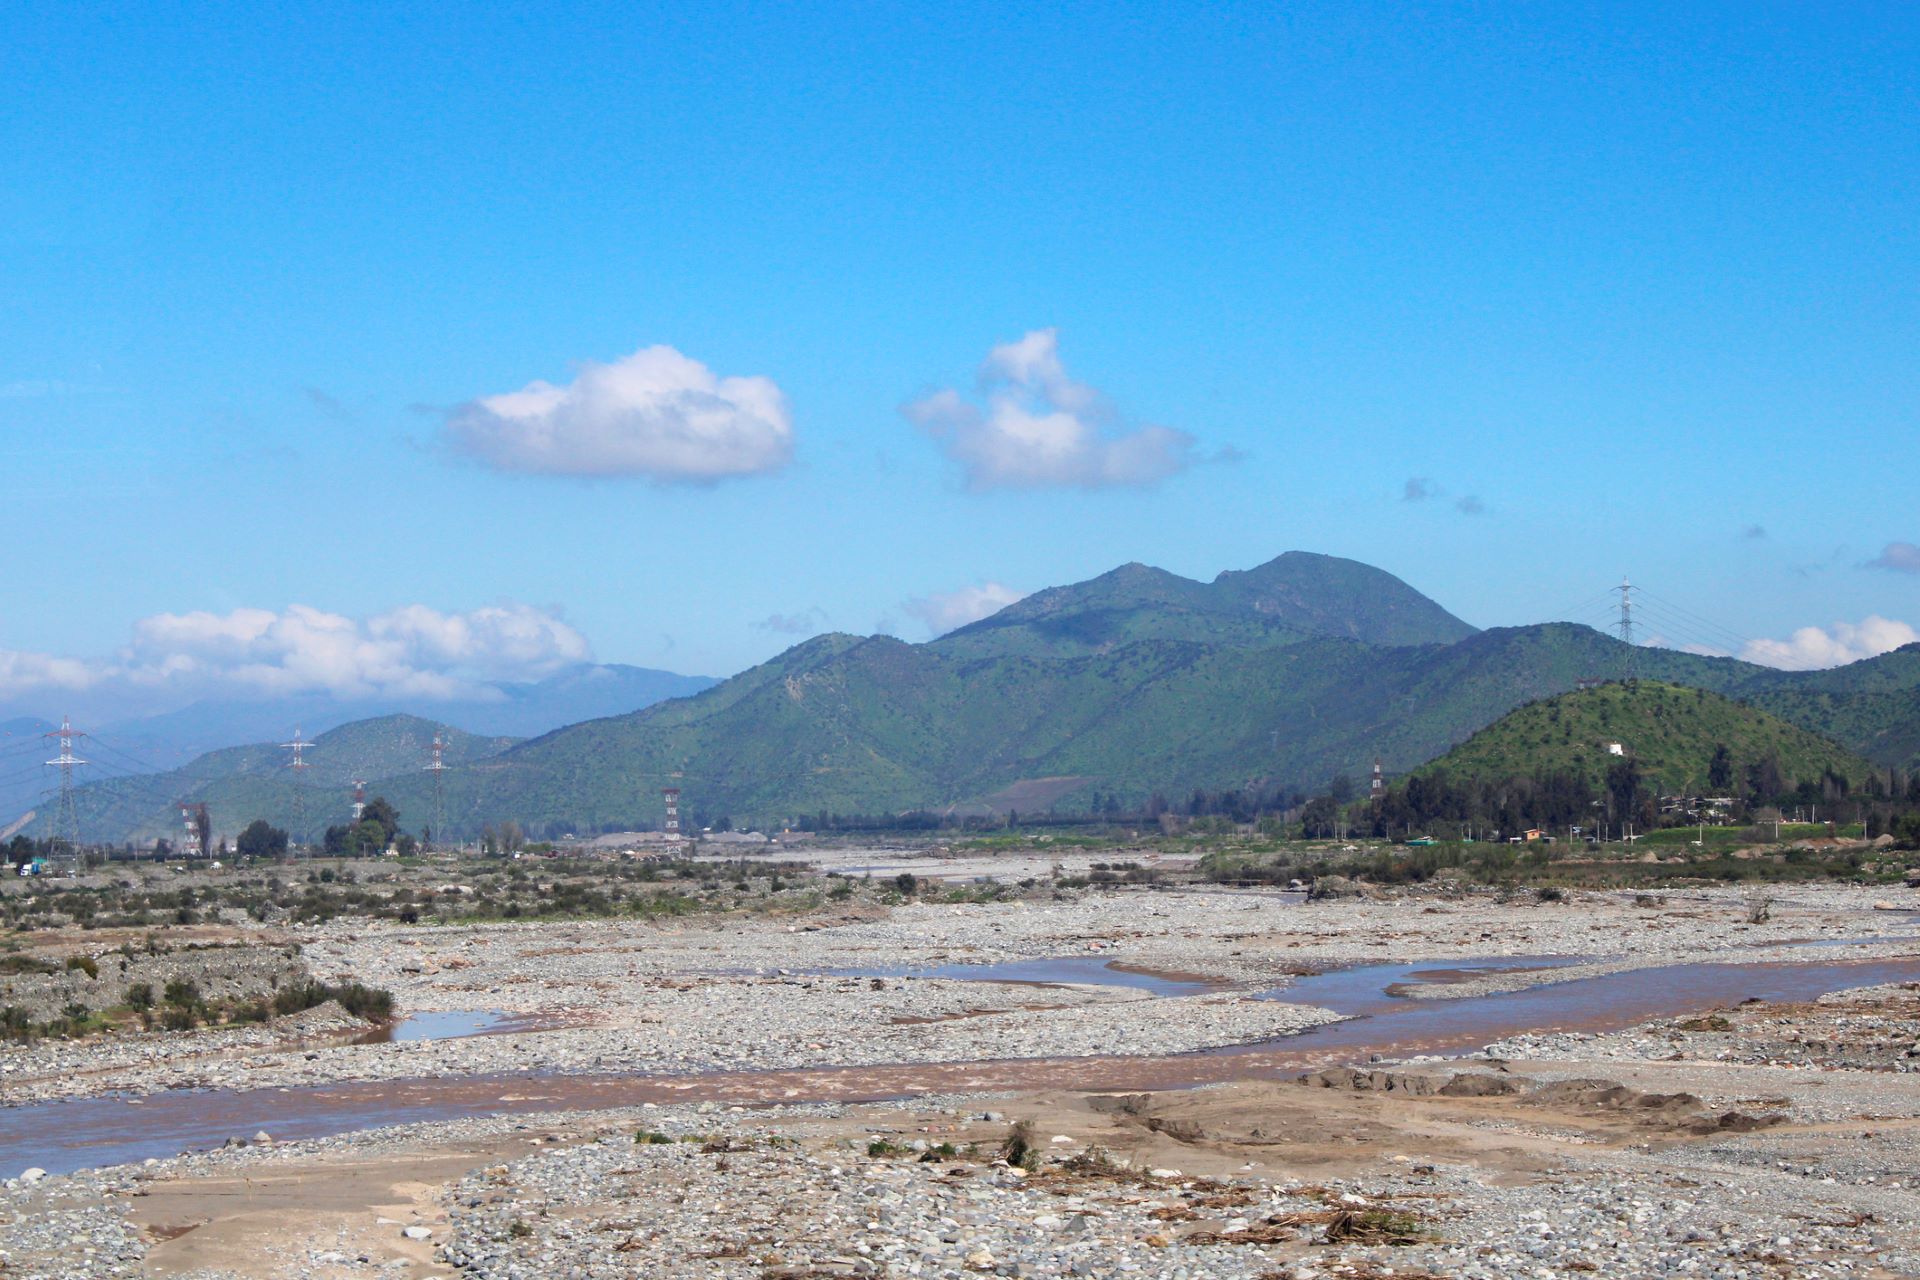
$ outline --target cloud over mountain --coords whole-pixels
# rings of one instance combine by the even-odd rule
[[[1026,593],[990,581],[942,593],[933,593],[903,602],[903,610],[926,626],[931,635],[938,636],[988,616],[1025,597]]]
[[[536,679],[592,659],[586,637],[552,613],[519,603],[448,613],[413,604],[367,618],[354,618],[297,604],[281,611],[243,607],[224,614],[201,612],[154,614],[135,623],[129,644],[111,659],[87,660],[0,650],[0,696],[40,691],[79,691],[108,687],[189,694],[272,695],[317,692],[352,698],[380,694],[435,698],[474,697],[491,681]]]
[[[610,363],[583,362],[568,386],[535,381],[516,391],[482,397],[457,406],[446,414],[445,435],[454,448],[496,470],[582,477],[645,477],[661,483],[704,483],[779,470],[792,458],[793,430],[785,395],[766,377],[723,377],[671,347],[657,344]]]
[[[799,635],[817,632],[826,619],[825,611],[817,606],[810,606],[801,610],[790,612],[775,612],[751,624],[755,629],[782,634]]]
[[[1097,390],[1068,376],[1058,353],[1058,331],[1048,327],[991,349],[978,374],[984,407],[949,387],[904,405],[901,411],[961,466],[968,489],[1141,487],[1151,485],[1194,465],[1196,440],[1184,431],[1150,424],[1128,429]]]
[[[1836,666],[1876,656],[1920,640],[1920,631],[1906,623],[1873,615],[1858,623],[1837,622],[1826,628],[1809,626],[1798,629],[1786,640],[1762,639],[1749,642],[1739,655],[1746,661],[1787,670],[1809,670]]]

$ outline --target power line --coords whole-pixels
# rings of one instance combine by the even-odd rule
[[[1654,637],[1649,643],[1672,649],[1689,649],[1704,656],[1727,656],[1740,647],[1740,642],[1701,629],[1690,621],[1643,602],[1636,602],[1636,609]]]
[[[1744,647],[1753,643],[1752,638],[1740,632],[1641,588],[1642,600],[1650,600],[1658,607],[1666,610],[1691,623],[1696,627],[1710,633],[1715,633],[1739,647]]]
[[[1571,621],[1584,622],[1603,614],[1610,615],[1613,607],[1614,589],[1607,589],[1592,594],[1573,604],[1547,614],[1548,621]]]

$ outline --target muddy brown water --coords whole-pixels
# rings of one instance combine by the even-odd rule
[[[1532,1032],[1619,1030],[1655,1018],[1692,1014],[1746,1000],[1797,1001],[1852,987],[1920,980],[1920,957],[1887,960],[1793,964],[1697,964],[1648,968],[1490,995],[1447,1000],[1392,999],[1385,988],[1441,969],[1440,964],[1360,966],[1301,980],[1283,993],[1290,1002],[1343,1004],[1354,1017],[1292,1036],[1251,1045],[1161,1057],[1109,1057],[718,1072],[695,1075],[537,1075],[425,1078],[250,1090],[176,1091],[134,1098],[112,1096],[0,1108],[0,1174],[36,1165],[55,1173],[176,1154],[263,1129],[278,1139],[312,1138],[375,1127],[467,1117],[705,1101],[746,1106],[815,1101],[871,1101],[925,1094],[1061,1088],[1086,1091],[1167,1089],[1238,1080],[1275,1078],[1317,1067],[1422,1053],[1463,1053],[1509,1035]],[[1509,957],[1478,966],[1513,965]]]

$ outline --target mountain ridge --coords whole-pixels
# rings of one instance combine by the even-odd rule
[[[1473,629],[1390,574],[1333,557],[1294,553],[1202,583],[1137,563],[1026,598],[981,621],[926,643],[826,632],[694,695],[558,728],[450,768],[441,777],[450,827],[465,835],[509,818],[540,834],[658,825],[662,787],[679,787],[688,816],[779,823],[825,812],[873,814],[994,807],[1040,778],[1049,802],[1072,812],[1200,790],[1314,794],[1336,775],[1363,776],[1375,758],[1398,774],[1443,754],[1512,710],[1595,679],[1636,674],[1783,709],[1802,729],[1841,732],[1885,766],[1905,760],[1899,708],[1920,695],[1920,655],[1897,654],[1830,673],[1784,673],[1732,659],[1627,645],[1580,623]],[[401,772],[377,783],[414,826],[432,807],[432,784],[423,772]]]

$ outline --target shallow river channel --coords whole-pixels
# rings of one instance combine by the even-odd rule
[[[1394,993],[1413,983],[1456,980],[1480,971],[1554,967],[1572,960],[1505,957],[1490,960],[1363,965],[1309,977],[1260,996],[1334,1009],[1349,1019],[1276,1040],[1173,1056],[1007,1060],[970,1063],[839,1067],[678,1075],[523,1075],[404,1079],[240,1091],[182,1090],[138,1097],[113,1096],[0,1107],[0,1174],[36,1165],[55,1173],[176,1154],[265,1129],[278,1140],[316,1137],[375,1127],[474,1116],[708,1101],[729,1105],[871,1100],[931,1093],[1045,1089],[1142,1090],[1281,1076],[1316,1067],[1384,1057],[1469,1052],[1497,1039],[1526,1032],[1608,1031],[1748,1000],[1797,1001],[1852,987],[1920,980],[1920,958],[1781,964],[1696,964],[1645,968],[1501,993],[1452,999],[1408,999]],[[1178,975],[1157,977],[1079,958],[898,974],[1026,983],[1114,981],[1172,996],[1219,988]],[[464,1033],[505,1031],[489,1021]]]

